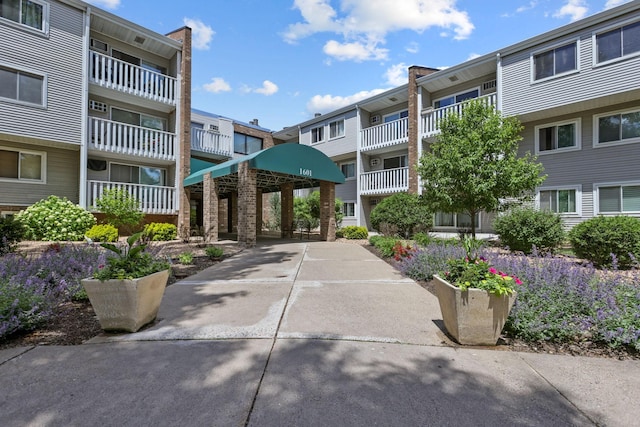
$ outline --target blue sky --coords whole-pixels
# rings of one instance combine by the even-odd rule
[[[93,0],[88,2],[164,35],[186,24],[193,29],[192,82],[192,107],[247,122],[257,117],[261,126],[274,130],[293,125],[313,117],[314,113],[325,113],[396,86],[406,83],[406,68],[412,65],[447,67],[512,44],[628,1],[624,0],[504,0],[500,1],[452,0],[156,0],[152,3],[140,0]]]

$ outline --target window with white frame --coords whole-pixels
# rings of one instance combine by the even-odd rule
[[[533,67],[533,74],[534,80],[540,80],[567,73],[578,70],[577,42],[573,42],[568,44],[561,46],[539,53],[532,55]]]
[[[434,221],[434,226],[440,227],[463,228],[467,228],[471,227],[471,218],[469,214],[463,213],[449,213],[439,212],[435,214]],[[480,225],[480,217],[479,212],[476,216],[476,229],[478,229]]]
[[[640,183],[630,183],[617,185],[607,184],[596,185],[598,205],[598,213],[609,214],[634,213],[640,213]]]
[[[571,150],[580,148],[580,137],[581,119],[574,119],[576,120],[541,125],[534,127],[536,152],[543,153],[560,150],[563,151]]]
[[[9,68],[0,65],[0,97],[25,103],[40,105],[44,105],[46,97],[44,96],[45,88],[45,76],[39,75],[21,70]]]
[[[335,121],[329,123],[329,139],[337,138],[342,137],[345,135],[345,122],[344,118],[339,120]]]
[[[478,97],[480,92],[479,88],[475,88],[475,89],[455,94],[442,98],[438,99],[434,101],[433,105],[435,109],[441,108],[468,100],[473,99]]]
[[[0,179],[5,180],[11,180],[29,182],[34,182],[45,183],[45,175],[46,153],[42,152],[25,151],[11,148],[0,147]]]
[[[580,192],[578,188],[568,188],[548,189],[544,188],[539,190],[538,197],[539,208],[542,210],[563,214],[580,214],[580,200],[579,202]]]
[[[596,63],[601,63],[613,60],[627,56],[640,53],[640,21],[632,23],[595,35],[595,40],[596,52],[595,57]]]
[[[166,169],[154,167],[139,166],[122,164],[115,163],[111,163],[110,168],[110,180],[113,182],[117,182],[137,184],[147,185],[162,186],[166,185]]]
[[[35,29],[43,32],[47,32],[48,12],[48,3],[38,0],[0,0],[0,17],[27,27]]]
[[[383,123],[388,123],[394,121],[399,120],[403,118],[407,118],[408,116],[408,110],[405,110],[401,111],[385,115],[383,118]]]
[[[340,166],[342,172],[346,180],[347,179],[354,179],[356,174],[356,163],[354,162],[349,162],[345,163],[342,163]]]
[[[611,145],[617,143],[621,143],[640,142],[640,110],[629,110],[613,113],[608,113],[594,116],[594,131],[595,137],[594,146]]]
[[[312,143],[316,143],[320,142],[324,140],[324,126],[319,126],[321,127],[316,127],[311,129],[311,141]]]
[[[406,155],[391,157],[383,159],[383,169],[394,169],[408,166],[408,156]]]
[[[342,208],[342,212],[345,218],[346,217],[355,217],[355,209],[356,205],[355,202],[343,202]]]
[[[139,126],[150,129],[165,131],[167,128],[167,121],[162,118],[147,115],[136,112],[121,109],[113,107],[111,110],[111,119],[117,122]]]

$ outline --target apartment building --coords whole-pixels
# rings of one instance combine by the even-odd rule
[[[273,133],[277,142],[296,142],[313,146],[333,159],[343,172],[346,182],[336,187],[336,195],[344,201],[344,225],[364,225],[370,227],[369,216],[372,208],[383,198],[397,192],[420,193],[422,187],[414,166],[439,133],[439,119],[448,114],[460,114],[467,99],[479,99],[496,108],[506,116],[517,116],[524,125],[520,153],[533,152],[544,166],[548,178],[536,192],[537,206],[562,214],[568,227],[597,215],[623,214],[640,216],[640,113],[640,2],[634,1],[591,16],[505,48],[443,70],[411,66],[407,84]],[[437,213],[434,219],[435,230],[453,231],[470,226],[470,219],[463,214]],[[478,232],[492,232],[493,213],[480,213],[476,221]]]
[[[139,200],[148,220],[188,222],[188,213],[181,207],[189,205],[181,182],[189,168],[190,116],[190,61],[191,37],[189,28],[182,28],[168,35],[161,35],[81,1],[69,0],[11,0],[0,3],[0,142],[0,210],[4,215],[18,211],[52,194],[63,197],[90,209],[106,188],[120,188],[130,192]]]

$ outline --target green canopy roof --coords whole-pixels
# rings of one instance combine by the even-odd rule
[[[213,179],[218,178],[223,191],[237,187],[237,175],[238,165],[243,162],[248,162],[250,169],[258,169],[258,187],[266,192],[278,191],[281,184],[287,182],[293,182],[295,188],[306,188],[318,186],[320,181],[327,181],[337,183],[344,183],[344,176],[333,161],[323,153],[310,146],[293,143],[285,143],[219,164],[203,168],[203,161],[194,164],[192,159],[192,173],[183,180],[184,187],[202,183],[205,175],[209,173]]]

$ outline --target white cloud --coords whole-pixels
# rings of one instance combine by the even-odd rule
[[[231,87],[223,78],[219,77],[214,77],[216,78],[212,78],[211,82],[203,85],[204,89],[209,92],[214,93],[226,92],[231,91]]]
[[[294,8],[300,11],[303,21],[290,25],[283,36],[286,41],[292,43],[313,34],[327,32],[341,35],[344,39],[340,41],[332,40],[325,45],[324,50],[326,54],[342,60],[352,59],[357,61],[385,59],[388,51],[378,46],[384,44],[387,33],[404,30],[410,30],[420,33],[432,27],[446,29],[447,34],[453,33],[453,39],[467,39],[474,28],[467,13],[455,8],[456,0],[404,0],[400,2],[396,0],[339,0],[339,12],[331,6],[330,0],[294,0]]]
[[[556,11],[552,16],[556,18],[561,18],[566,16],[570,17],[571,21],[575,21],[580,19],[584,17],[588,12],[588,8],[585,4],[585,0],[566,0],[567,2],[563,7]]]
[[[408,82],[408,66],[404,63],[399,63],[388,68],[384,75],[387,80],[387,84],[391,86],[400,86]]]
[[[278,92],[279,88],[276,84],[268,80],[265,80],[262,87],[254,90],[255,93],[264,94],[262,95],[268,96],[272,95]]]
[[[536,7],[538,2],[536,1],[530,1],[528,5],[521,6],[516,9],[516,13],[521,13],[534,8]]]
[[[631,0],[607,0],[607,1],[605,5],[605,9],[609,9],[615,7],[624,3],[626,3]]]
[[[119,1],[121,0],[87,0],[88,3],[96,5],[100,7],[103,7],[107,9],[115,9],[119,7],[121,2]]]
[[[470,54],[469,55],[466,60],[468,61],[479,57],[482,55],[476,53],[472,53]]]
[[[415,42],[410,42],[405,48],[406,51],[414,54],[419,52],[420,48],[419,44]]]
[[[311,98],[307,104],[307,109],[311,114],[320,113],[326,113],[354,103],[359,101],[376,95],[385,91],[387,89],[376,89],[369,91],[362,91],[352,95],[344,97],[340,96],[324,95],[316,95]]]
[[[201,20],[188,18],[185,17],[183,20],[184,24],[188,26],[192,29],[192,44],[195,49],[204,50],[209,50],[209,44],[214,36],[215,32],[211,27],[203,23]]]

